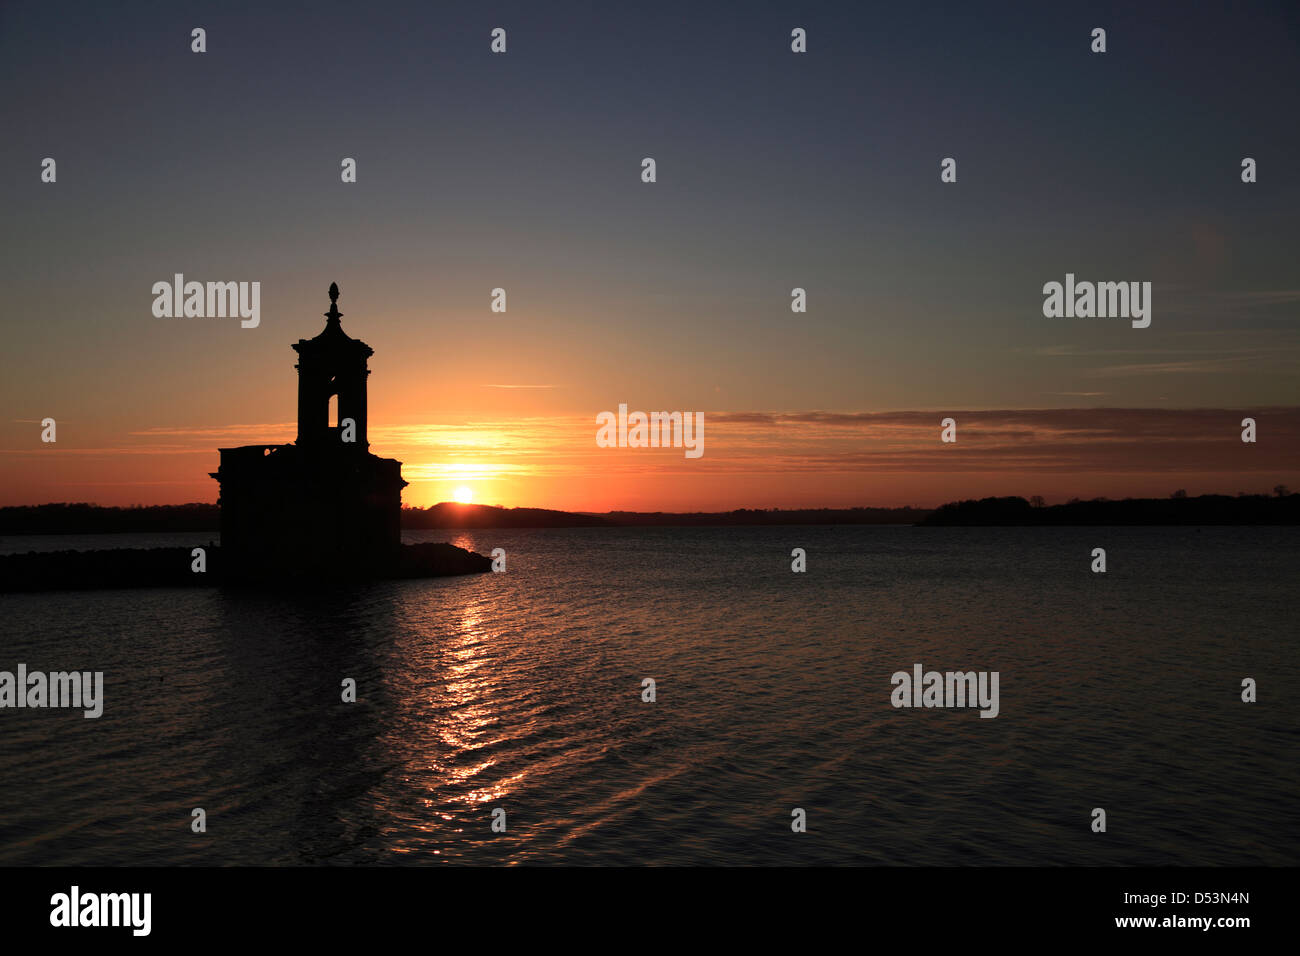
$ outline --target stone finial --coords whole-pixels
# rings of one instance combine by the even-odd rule
[[[331,302],[331,306],[330,311],[324,314],[331,323],[337,323],[343,314],[337,310],[337,299],[339,295],[339,290],[336,282],[332,282],[329,288],[329,294]]]

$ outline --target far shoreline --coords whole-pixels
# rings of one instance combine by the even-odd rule
[[[442,503],[426,508],[403,507],[400,520],[402,531],[457,531],[562,528],[829,526],[1047,526],[1052,527],[1141,526],[1300,525],[1300,496],[1280,486],[1273,495],[1206,495],[1190,497],[1180,492],[1163,499],[1144,498],[1075,500],[1054,505],[1014,496],[955,501],[936,508],[740,509],[724,512],[629,512],[582,513],[532,508],[505,508],[488,505]],[[178,533],[210,535],[220,532],[220,507],[213,503],[153,506],[105,507],[83,503],[55,503],[32,506],[0,507],[0,538],[40,535],[86,535],[124,533]]]

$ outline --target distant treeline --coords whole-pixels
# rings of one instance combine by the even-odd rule
[[[575,527],[608,526],[610,522],[598,516],[534,508],[504,508],[495,506],[448,503],[441,503],[424,509],[409,507],[402,508],[401,526],[408,530],[464,528],[469,529]]]
[[[217,504],[202,503],[156,506],[106,507],[84,503],[55,503],[31,506],[11,506],[0,508],[0,535],[117,533],[124,532],[216,532],[219,528],[219,508]]]
[[[933,526],[1057,525],[1286,525],[1300,523],[1300,494],[1223,496],[1214,494],[1188,498],[1183,492],[1164,499],[1078,500],[1051,506],[1035,505],[1021,497],[998,497],[949,503],[937,509],[920,523]]]
[[[929,514],[929,510],[909,508],[797,509],[740,509],[723,513],[613,512],[602,515],[531,508],[504,508],[495,506],[442,503],[427,508],[403,507],[400,524],[407,530],[579,527],[782,525],[825,524],[915,524]],[[117,533],[124,532],[215,532],[219,531],[219,506],[206,503],[155,506],[107,507],[83,503],[0,507],[0,535]]]
[[[1207,525],[1300,524],[1300,494],[1188,497],[1178,492],[1168,499],[1076,500],[1050,507],[1017,496],[953,502],[934,510],[910,508],[794,509],[742,509],[718,513],[612,512],[598,515],[541,509],[443,503],[426,508],[402,508],[403,529],[689,526],[762,526],[838,524],[1005,525]],[[219,532],[219,505],[206,503],[154,506],[108,507],[82,503],[0,507],[0,535],[117,533],[124,532]]]
[[[710,513],[670,513],[608,512],[610,523],[621,526],[711,526],[798,525],[847,524],[851,525],[910,524],[918,523],[932,512],[928,509],[903,508],[795,509],[739,509],[728,512]]]
[[[84,503],[60,503],[31,506],[12,506],[0,508],[0,535],[117,533],[124,532],[219,532],[220,510],[218,504],[196,503],[177,505],[106,507]],[[512,508],[444,503],[426,509],[402,508],[401,524],[406,529],[602,526],[613,522],[597,516],[529,508]]]
[[[913,524],[930,514],[928,510],[908,508],[798,509],[744,509],[714,513],[630,512],[618,511],[601,514],[589,514],[526,508],[503,508],[491,506],[442,503],[426,509],[403,508],[403,528],[472,528],[694,526],[844,524]]]

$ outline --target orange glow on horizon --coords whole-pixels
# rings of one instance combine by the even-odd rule
[[[1217,409],[1095,409],[953,410],[960,427],[958,443],[939,442],[940,413],[929,411],[862,413],[807,412],[785,413],[706,411],[704,457],[688,460],[680,448],[599,448],[595,413],[423,420],[378,411],[369,428],[370,451],[403,462],[403,504],[423,508],[447,501],[582,512],[631,511],[726,511],[741,508],[933,507],[948,501],[997,495],[1040,495],[1054,503],[1073,497],[1165,497],[1179,487],[1196,494],[1269,493],[1275,484],[1300,485],[1300,408],[1253,409],[1269,421],[1272,441],[1253,450],[1249,470],[1241,468],[1240,412]],[[31,421],[0,422],[0,506],[81,501],[104,505],[169,504],[216,501],[217,448],[293,440],[294,422],[250,419],[250,424],[161,425],[123,432],[104,424],[75,421],[59,434],[58,444],[40,444]]]

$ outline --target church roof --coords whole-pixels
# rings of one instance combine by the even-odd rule
[[[365,343],[349,336],[342,330],[340,320],[343,314],[337,310],[337,302],[339,291],[337,284],[332,282],[329,288],[331,307],[324,315],[327,320],[325,327],[318,335],[310,339],[301,339],[291,347],[301,354],[305,351],[319,352],[328,351],[351,351],[364,352],[365,356],[373,355],[373,350]]]

